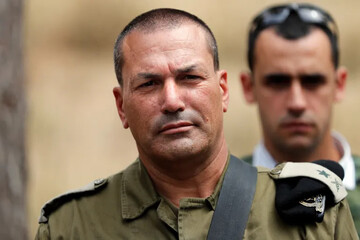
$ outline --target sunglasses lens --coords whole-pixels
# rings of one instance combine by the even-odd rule
[[[279,24],[284,21],[285,21],[287,17],[288,17],[290,12],[288,8],[280,7],[276,7],[274,8],[273,8],[263,14],[263,24],[266,25]]]
[[[266,10],[259,15],[255,18],[250,29],[250,34],[256,34],[269,26],[282,24],[289,16],[292,12],[297,13],[301,20],[307,23],[312,24],[320,25],[326,28],[336,37],[337,33],[336,23],[332,20],[331,16],[322,10],[312,6],[308,5],[301,5],[293,4],[291,5],[285,5],[273,7]]]
[[[311,24],[315,24],[320,25],[326,28],[333,36],[337,37],[337,28],[335,23],[331,17],[326,13],[322,11],[317,9],[305,8],[301,8],[298,12],[300,16],[303,21]]]
[[[303,8],[298,11],[298,12],[302,20],[306,22],[313,23],[322,23],[326,22],[325,15],[316,10],[307,8]]]

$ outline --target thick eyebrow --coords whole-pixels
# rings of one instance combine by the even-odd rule
[[[195,65],[189,65],[191,66],[187,66],[176,70],[176,72],[177,74],[182,73],[188,73],[194,70],[194,68],[195,70],[197,66]]]
[[[157,78],[161,78],[162,75],[160,74],[150,73],[145,72],[141,73],[138,73],[137,76],[138,79],[150,79]]]
[[[203,68],[196,64],[194,64],[192,65],[183,67],[175,70],[175,74],[182,74],[191,72],[195,70],[199,71],[205,74],[206,72]],[[141,72],[136,75],[136,78],[141,79],[153,79],[160,78],[163,76],[160,74],[144,72]]]
[[[176,74],[181,74],[188,73],[194,71],[199,71],[204,74],[206,74],[207,73],[205,69],[204,69],[200,66],[196,64],[193,64],[193,65],[182,67],[184,68],[180,68],[175,71]]]

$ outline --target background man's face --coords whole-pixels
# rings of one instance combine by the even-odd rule
[[[333,103],[342,97],[344,78],[339,79],[339,74],[333,64],[329,39],[323,31],[314,28],[310,34],[297,40],[287,40],[275,34],[275,30],[270,28],[260,33],[255,46],[255,59],[252,79],[253,83],[246,93],[249,101],[257,102],[263,130],[265,145],[269,148],[288,150],[307,150],[315,148],[329,132]]]
[[[200,154],[217,144],[223,129],[223,111],[226,111],[228,99],[227,90],[226,73],[222,71],[214,72],[213,58],[208,46],[204,32],[201,28],[194,24],[182,24],[181,26],[171,29],[159,30],[149,33],[145,33],[135,30],[126,37],[123,46],[125,61],[123,68],[123,87],[114,90],[119,113],[125,128],[129,127],[136,141],[140,156],[155,159],[165,158],[170,159],[185,158],[194,154]]]

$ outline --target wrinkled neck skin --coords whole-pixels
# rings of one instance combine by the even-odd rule
[[[206,198],[212,194],[221,176],[227,161],[228,154],[228,149],[224,137],[223,137],[215,150],[209,153],[205,153],[199,154],[188,160],[181,159],[178,161],[173,161],[173,164],[158,166],[147,160],[141,160],[148,172],[153,182],[158,193],[164,197],[177,207],[179,207],[180,199],[185,198]]]

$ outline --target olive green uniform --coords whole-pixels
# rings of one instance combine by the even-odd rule
[[[347,190],[348,192],[347,198],[350,208],[353,219],[358,233],[358,237],[360,238],[360,157],[355,155],[351,155],[354,161],[355,166],[355,170],[356,188],[353,190]],[[249,164],[252,164],[252,155],[247,156],[241,158]]]
[[[358,156],[354,156],[353,154],[353,158],[355,165],[356,188],[353,190],[348,190],[348,194],[347,198],[356,228],[360,239],[360,157]]]
[[[138,240],[147,239],[206,239],[210,224],[223,180],[222,176],[212,195],[205,199],[195,198],[188,198],[180,200],[180,207],[176,209],[157,193],[147,172],[141,162],[137,160],[125,170],[110,177],[105,181],[98,181],[89,188],[81,191],[64,195],[50,202],[46,205],[42,214],[36,239],[134,239]],[[269,176],[269,171],[264,168],[258,168],[258,177],[256,190],[248,221],[243,239],[249,240],[264,239],[357,239],[356,232],[351,217],[348,204],[346,200],[327,210],[323,222],[306,225],[287,225],[278,215],[275,208],[275,187],[274,180]]]

